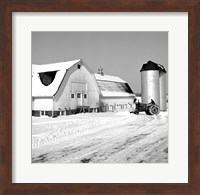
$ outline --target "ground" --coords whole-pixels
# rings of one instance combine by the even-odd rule
[[[54,118],[43,118],[33,117],[32,134],[32,162],[35,163],[168,163],[168,112],[162,112],[158,115],[151,116],[141,113],[138,115],[131,114],[126,111],[120,112],[98,113],[84,113],[75,115],[65,116]]]

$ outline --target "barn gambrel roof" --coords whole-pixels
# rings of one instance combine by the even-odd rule
[[[57,71],[66,70],[73,66],[75,64],[81,61],[81,59],[76,60],[63,62],[54,63],[46,64],[39,65],[33,64],[32,65],[32,73],[37,73],[46,72]]]
[[[96,78],[99,89],[100,90],[103,97],[133,97],[135,96],[133,92],[129,86],[127,82],[120,78],[116,76],[104,75],[99,74],[95,74],[95,78]]]
[[[106,81],[118,82],[122,83],[126,83],[126,81],[125,81],[120,78],[116,76],[106,75],[96,74],[95,72],[95,77],[97,80]]]
[[[32,67],[32,96],[35,97],[50,97],[54,96],[58,89],[65,75],[66,71],[74,65],[83,61],[80,59],[71,61],[55,63],[41,65],[37,65],[33,64]],[[43,73],[47,73],[49,72],[55,72],[55,77],[51,83],[47,86],[44,85],[41,81],[41,74]]]
[[[83,60],[79,59],[71,61],[55,63],[41,65],[37,65],[33,64],[32,67],[32,96],[35,97],[52,97],[55,95],[59,88],[68,69],[75,65],[80,63],[81,64],[87,67],[95,78],[100,91],[102,96],[105,97],[130,97],[135,96],[132,91],[127,82],[116,76],[105,75],[95,74],[93,72],[88,65],[83,62]],[[48,75],[52,75],[52,79],[48,81]]]

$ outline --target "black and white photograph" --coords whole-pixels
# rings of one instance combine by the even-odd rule
[[[49,31],[33,31],[31,35],[32,97],[32,149],[31,153],[32,163],[114,163],[168,163],[168,135],[169,131],[168,120],[168,73],[168,32],[164,31],[153,32],[148,31]]]

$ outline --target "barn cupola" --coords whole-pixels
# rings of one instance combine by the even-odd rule
[[[98,70],[98,74],[101,74],[99,75],[104,76],[103,69],[100,65],[100,68]]]

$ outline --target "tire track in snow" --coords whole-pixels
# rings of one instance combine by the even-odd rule
[[[87,130],[87,132],[83,132],[69,137],[62,140],[57,139],[53,148],[47,153],[43,152],[45,156],[41,156],[42,154],[37,155],[42,147],[44,152],[48,146],[47,144],[41,145],[33,150],[35,154],[33,161],[37,162],[60,163],[72,162],[75,163],[81,163],[116,162],[134,162],[133,159],[135,158],[134,154],[131,158],[131,154],[141,146],[145,149],[149,148],[149,151],[141,151],[146,155],[151,155],[150,149],[157,147],[155,144],[151,146],[151,142],[147,141],[152,138],[152,144],[154,139],[159,139],[163,136],[167,136],[167,131],[163,135],[156,127],[160,126],[163,130],[162,126],[166,124],[167,118],[166,116],[155,116],[137,115],[129,115],[131,116],[119,117],[106,125],[99,123],[100,127],[96,128],[95,125]],[[113,117],[108,118],[109,123]],[[40,161],[35,160],[38,158]],[[67,146],[65,145],[67,140]],[[155,122],[157,123],[155,127]]]
[[[118,119],[110,120],[114,118],[107,118],[106,120],[101,118],[97,120],[90,120],[88,121],[87,119],[78,121],[74,121],[74,123],[69,124],[65,122],[64,124],[60,124],[57,126],[52,126],[48,128],[51,129],[44,133],[38,134],[32,136],[32,148],[34,149],[44,145],[55,143],[69,139],[73,136],[77,136],[77,134],[81,134],[90,132],[92,129],[92,133],[96,132],[94,131],[99,131],[103,128],[108,128],[116,125],[120,123],[126,123],[126,121],[131,117],[129,116],[128,118],[124,118],[122,122],[117,118]],[[46,128],[44,127],[37,127],[40,128]]]

